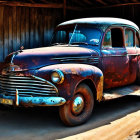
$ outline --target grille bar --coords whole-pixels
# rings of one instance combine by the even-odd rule
[[[48,81],[46,81],[46,80],[35,76],[29,77],[22,76],[0,75],[0,90],[1,92],[6,94],[7,95],[15,96],[16,89],[18,89],[19,93],[19,95],[26,96],[26,95],[29,96],[57,96],[57,89],[53,84]]]
[[[27,89],[25,88],[32,89],[38,89],[39,88],[50,91],[54,90],[54,88],[50,87],[52,88],[45,87],[42,85],[38,86],[40,85],[36,86],[29,85],[25,84],[27,85],[23,85],[17,84],[18,85],[14,84],[11,84],[10,83],[8,84],[5,84],[1,83],[1,88],[5,88],[3,89],[8,88],[9,88],[9,85],[10,84],[10,85],[10,89],[11,88],[17,89],[15,88],[20,89],[20,88],[23,89],[21,88],[25,89],[23,88]]]

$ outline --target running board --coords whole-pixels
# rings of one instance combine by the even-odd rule
[[[122,87],[106,90],[104,90],[104,99],[107,100],[113,99],[116,98],[127,95],[139,95],[140,97],[140,86],[138,85],[130,85],[128,86]]]

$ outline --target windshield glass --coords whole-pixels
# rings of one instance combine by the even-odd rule
[[[51,44],[53,45],[60,44],[77,44],[90,45],[95,46],[99,45],[100,40],[101,36],[101,31],[98,29],[94,27],[87,25],[89,26],[83,25],[77,25],[76,23],[76,25],[68,27],[69,26],[58,28],[54,34]]]

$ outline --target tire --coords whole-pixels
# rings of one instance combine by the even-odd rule
[[[94,97],[92,92],[90,88],[85,84],[80,84],[77,88],[75,94],[74,92],[74,97],[73,95],[72,99],[62,106],[60,106],[59,110],[59,114],[61,119],[64,123],[65,124],[69,126],[72,126],[79,125],[86,122],[89,118],[91,116],[94,105]],[[80,102],[80,106],[79,104]]]

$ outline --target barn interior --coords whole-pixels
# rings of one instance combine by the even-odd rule
[[[139,0],[82,0],[0,0],[0,62],[3,62],[5,57],[10,53],[14,51],[19,50],[22,45],[25,49],[34,48],[44,46],[49,46],[50,41],[55,27],[60,23],[67,20],[79,18],[90,17],[115,17],[122,18],[130,20],[134,22],[140,27],[139,13],[140,9],[140,4]]]

